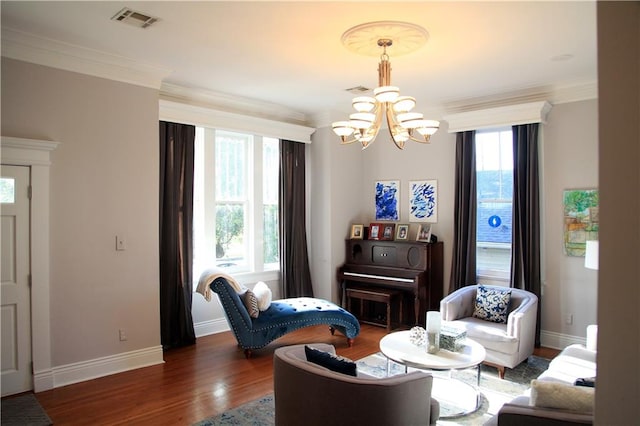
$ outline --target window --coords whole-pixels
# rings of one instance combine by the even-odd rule
[[[485,132],[477,132],[475,137],[476,151],[477,205],[477,274],[480,282],[502,281],[510,279],[512,223],[513,171],[513,145],[511,129],[499,129]]]
[[[278,212],[279,140],[256,135],[201,127],[197,127],[195,145],[194,188],[194,279],[198,278],[204,269],[215,266],[225,269],[230,273],[254,273],[279,269]]]

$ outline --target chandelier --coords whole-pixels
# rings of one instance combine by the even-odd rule
[[[343,44],[352,50],[362,53],[367,48],[367,55],[372,51],[364,45],[376,41],[378,51],[382,48],[378,70],[379,80],[378,87],[374,89],[374,97],[364,96],[355,97],[352,101],[352,105],[356,112],[351,114],[348,121],[339,121],[332,123],[333,130],[341,139],[342,144],[360,142],[364,151],[376,138],[385,119],[392,140],[399,149],[404,149],[406,141],[411,140],[421,143],[430,143],[430,137],[439,129],[439,121],[424,119],[423,114],[412,111],[416,104],[415,98],[408,96],[400,96],[399,88],[391,85],[391,67],[387,50],[394,42],[394,38],[410,42],[400,52],[405,53],[412,51],[424,44],[429,34],[422,28],[409,23],[384,21],[360,25],[349,30],[342,37]],[[387,36],[377,38],[377,30],[383,33]]]

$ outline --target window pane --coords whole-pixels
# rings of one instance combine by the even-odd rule
[[[246,196],[247,156],[248,143],[251,142],[252,136],[229,132],[217,131],[215,143],[215,162],[216,200],[235,201],[244,201]]]
[[[263,221],[264,225],[263,235],[264,245],[263,250],[264,264],[273,264],[279,262],[279,241],[278,202],[279,180],[279,140],[272,138],[263,138]]]
[[[279,236],[278,217],[278,205],[264,205],[264,264],[279,263],[279,241],[278,234]]]
[[[479,274],[507,278],[510,272],[511,254],[512,219],[513,175],[513,159],[511,130],[496,132],[480,132],[476,134],[477,217],[477,269]]]
[[[263,138],[263,204],[278,204],[279,179],[279,140],[271,138]]]
[[[11,178],[0,178],[0,203],[15,203],[15,179]]]
[[[244,246],[245,218],[245,210],[243,205],[237,204],[218,204],[216,207],[216,257],[218,266],[236,266],[246,264]]]

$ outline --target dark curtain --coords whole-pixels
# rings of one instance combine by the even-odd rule
[[[536,330],[536,347],[540,346],[541,283],[540,274],[540,219],[538,163],[538,123],[513,126],[514,185],[513,200],[513,226],[511,276],[511,286],[533,292],[538,298],[538,316]]]
[[[313,297],[313,293],[310,270],[308,260],[306,229],[305,224],[306,220],[305,205],[306,201],[305,192],[305,143],[281,140],[280,147],[280,178],[279,201],[280,243],[280,263],[282,278],[282,298],[299,297]]]
[[[160,300],[161,342],[164,348],[177,347],[196,343],[191,311],[192,305],[192,261],[193,257],[192,236],[195,126],[160,121],[160,183]]]
[[[449,287],[449,293],[468,285],[477,284],[476,273],[476,187],[475,131],[457,132],[456,141],[455,190],[454,213],[454,228],[451,277]]]

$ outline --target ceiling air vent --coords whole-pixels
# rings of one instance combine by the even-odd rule
[[[125,7],[110,19],[121,22],[144,29],[147,28],[157,21],[159,19],[145,14]]]
[[[361,86],[350,87],[352,88],[345,89],[346,91],[356,95],[371,91],[371,89],[360,85]]]

